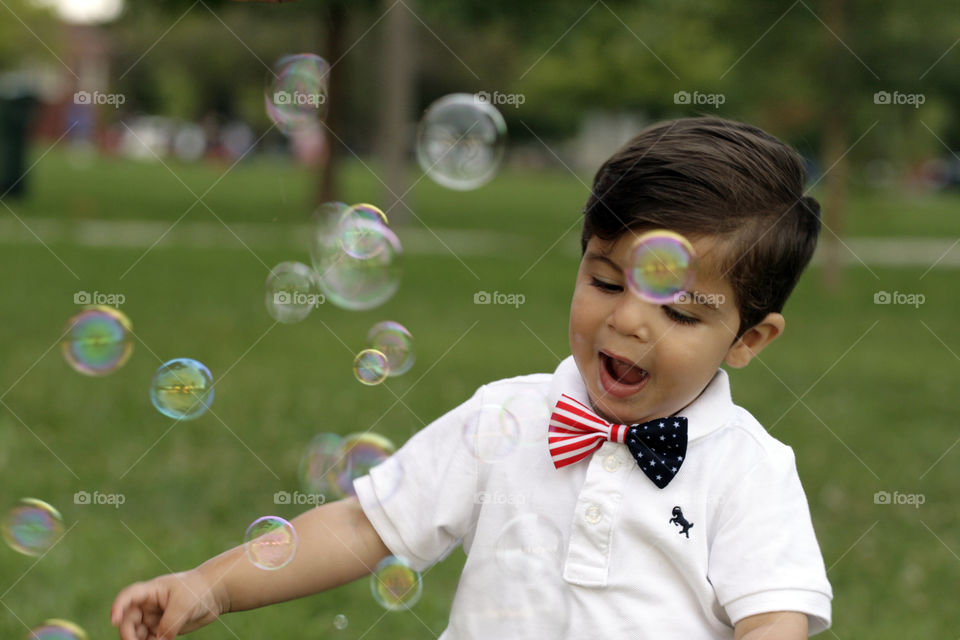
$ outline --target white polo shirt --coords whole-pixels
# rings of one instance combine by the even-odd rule
[[[584,460],[558,470],[553,465],[546,443],[550,411],[563,392],[589,405],[589,399],[573,358],[568,356],[552,375],[538,374],[498,381],[481,387],[472,398],[418,432],[389,459],[353,483],[363,509],[389,550],[423,572],[462,543],[467,556],[443,640],[482,640],[622,638],[733,638],[733,624],[751,614],[784,610],[807,613],[811,635],[830,627],[832,594],[791,449],[773,438],[748,412],[732,403],[727,373],[720,368],[699,397],[678,415],[688,417],[688,450],[679,472],[666,488],[660,489],[638,468],[625,445],[608,442]]]

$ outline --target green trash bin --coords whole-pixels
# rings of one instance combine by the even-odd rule
[[[37,102],[36,97],[30,93],[20,93],[6,92],[0,94],[0,198],[22,197],[26,192],[26,182],[25,177],[29,127]]]

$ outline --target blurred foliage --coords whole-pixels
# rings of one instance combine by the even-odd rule
[[[50,52],[61,56],[59,35],[62,28],[50,10],[39,7],[28,0],[4,0],[0,5],[0,71],[21,70],[41,64],[48,66],[52,63],[57,64]]]

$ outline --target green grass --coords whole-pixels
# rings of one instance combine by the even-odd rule
[[[418,216],[442,229],[485,228],[527,235],[532,250],[458,260],[447,254],[405,256],[403,285],[396,297],[375,311],[349,312],[325,304],[300,324],[273,326],[261,303],[264,266],[305,255],[305,247],[266,251],[155,248],[121,281],[118,277],[143,254],[142,250],[92,249],[53,243],[51,247],[79,277],[77,281],[44,247],[7,245],[1,253],[0,391],[10,410],[0,410],[0,506],[31,495],[59,506],[71,532],[41,562],[0,547],[0,600],[17,615],[0,615],[0,634],[23,638],[25,627],[52,616],[73,619],[93,637],[113,637],[107,610],[117,590],[130,582],[189,567],[239,542],[252,519],[269,512],[292,518],[297,508],[273,505],[274,491],[296,489],[296,468],[303,447],[318,431],[348,433],[370,427],[400,443],[425,424],[466,398],[483,382],[527,372],[550,371],[567,351],[566,326],[576,262],[562,248],[575,245],[576,229],[531,269],[534,260],[574,223],[586,189],[569,176],[505,175],[475,193],[450,193],[423,181],[414,192]],[[834,633],[841,638],[960,634],[960,613],[953,605],[960,538],[954,471],[960,447],[945,454],[960,436],[951,399],[960,366],[956,321],[960,308],[952,272],[874,269],[877,279],[863,268],[847,270],[840,294],[822,291],[817,270],[807,274],[787,306],[788,332],[745,370],[731,370],[734,398],[794,449],[834,591]],[[426,573],[424,599],[410,612],[384,614],[371,599],[366,580],[296,602],[226,617],[196,637],[227,640],[236,637],[344,637],[373,639],[431,637],[443,628],[463,559],[460,552]],[[55,151],[31,173],[34,199],[10,205],[23,217],[176,220],[193,199],[161,165],[100,161],[82,173]],[[80,290],[123,293],[139,341],[127,366],[108,378],[88,379],[68,369],[55,345]],[[212,190],[207,203],[228,221],[302,221],[310,186],[303,170],[265,161],[239,166]],[[150,406],[146,387],[159,362],[180,355],[206,362],[218,380],[212,414],[174,426]],[[351,379],[351,361],[369,326],[385,318],[405,323],[416,339],[417,365],[407,375],[369,389]],[[956,201],[941,201],[926,219],[925,235],[955,233]],[[377,183],[353,165],[345,177],[349,200],[376,200]],[[523,293],[528,301],[519,309],[471,304],[480,289]],[[199,194],[217,179],[223,168],[178,166],[173,168]],[[873,305],[877,290],[925,293],[921,308]],[[73,504],[79,490],[124,493],[127,502],[119,508]],[[873,504],[875,491],[925,494],[922,507]],[[863,234],[880,235],[902,227],[891,207],[890,218],[875,230],[858,221]],[[343,613],[350,621],[346,631],[333,630],[333,616]],[[853,203],[855,212],[873,207],[866,199]],[[198,207],[189,216],[210,216]]]

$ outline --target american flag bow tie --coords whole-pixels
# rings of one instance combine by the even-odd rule
[[[662,489],[674,478],[684,460],[687,446],[687,417],[666,417],[635,425],[612,424],[600,418],[589,407],[563,393],[551,416],[548,441],[550,454],[557,469],[582,460],[603,445],[606,440],[626,444],[640,468],[655,485]]]

